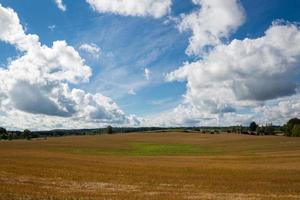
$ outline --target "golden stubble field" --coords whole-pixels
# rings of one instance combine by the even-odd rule
[[[300,199],[300,138],[292,138],[276,136],[252,136],[233,134],[205,135],[197,133],[142,133],[136,134],[89,136],[78,136],[55,138],[48,138],[48,140],[16,141],[0,141],[0,200],[31,200],[44,199],[48,200],[103,199],[141,200],[226,199]]]

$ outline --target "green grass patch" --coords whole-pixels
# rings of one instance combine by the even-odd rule
[[[198,155],[214,155],[218,153],[217,149],[213,149],[208,147],[202,147],[197,145],[181,144],[161,144],[157,143],[135,142],[130,142],[126,148],[99,148],[91,147],[93,148],[85,147],[62,147],[55,148],[55,150],[70,153],[90,155],[100,155],[133,156],[170,156],[191,155],[189,156]]]
[[[168,156],[175,155],[191,155],[208,154],[212,153],[212,150],[208,148],[194,145],[184,144],[164,144],[146,143],[140,142],[138,143],[132,143],[131,146],[132,147],[131,151],[127,152],[128,155],[143,156],[153,156],[170,155]]]

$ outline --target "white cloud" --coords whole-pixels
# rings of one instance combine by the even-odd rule
[[[61,11],[66,11],[67,9],[65,5],[64,5],[62,0],[55,0],[55,2],[58,7]]]
[[[259,123],[271,122],[281,124],[289,118],[299,115],[298,111],[291,111],[298,108],[299,90],[299,82],[300,48],[300,25],[275,21],[266,32],[264,36],[256,39],[234,40],[227,44],[226,39],[245,21],[245,15],[242,6],[238,0],[221,1],[217,0],[193,0],[194,3],[200,6],[199,10],[183,16],[178,26],[180,31],[191,30],[192,36],[189,41],[189,45],[186,51],[188,55],[196,55],[202,57],[197,61],[185,64],[179,69],[167,75],[169,81],[180,80],[187,81],[187,91],[183,102],[173,110],[160,114],[161,118],[157,118],[160,123],[172,124],[172,120],[178,124],[188,125],[190,123],[196,125],[231,125],[244,124],[256,119]]]
[[[244,11],[239,1],[240,0],[193,0],[193,3],[200,7],[197,11],[191,12],[193,13],[187,15],[183,15],[182,21],[180,22],[178,27],[180,31],[192,30],[192,36],[189,42],[189,46],[186,52],[190,55],[198,55],[203,53],[203,50],[210,46],[214,46],[222,43],[222,39],[226,38],[237,28],[245,21]]]
[[[263,124],[267,122],[271,122],[275,124],[282,124],[286,123],[288,119],[295,118],[300,116],[300,95],[298,94],[290,97],[281,98],[270,104],[259,107],[254,109],[256,114],[256,119],[258,119],[261,124]]]
[[[99,57],[99,55],[101,52],[101,50],[96,44],[92,43],[89,44],[85,43],[86,44],[82,44],[79,48],[81,50],[86,52],[90,54],[94,57]]]
[[[148,116],[142,119],[142,124],[145,126],[173,127],[188,126],[231,126],[240,125],[252,120],[252,115],[248,114],[226,113],[223,114],[204,112],[196,107],[188,103],[182,103],[175,108],[164,112],[153,115]]]
[[[150,73],[151,73],[149,69],[147,68],[145,68],[144,71],[144,78],[145,76],[146,80],[150,80]]]
[[[233,40],[231,43],[217,46],[214,50],[201,60],[191,63],[187,63],[181,68],[176,71],[169,74],[168,79],[175,80],[186,79],[188,82],[188,91],[187,98],[195,102],[213,101],[217,105],[231,103],[235,101],[263,101],[283,96],[288,96],[295,93],[298,84],[297,77],[299,73],[300,55],[300,31],[298,26],[293,24],[283,24],[275,23],[266,31],[265,36],[255,39]]]
[[[211,113],[201,109],[198,107],[193,105],[188,102],[180,104],[176,108],[166,111],[152,115],[147,116],[141,119],[143,126],[158,126],[162,127],[181,126],[232,126],[241,125],[248,126],[252,121],[256,121],[259,125],[264,125],[267,123],[271,123],[275,125],[282,125],[292,118],[300,117],[300,95],[297,94],[292,96],[281,98],[274,100],[266,102],[266,104],[262,104],[255,107],[251,108],[250,112],[243,112]]]
[[[151,16],[155,18],[159,18],[167,14],[170,10],[172,2],[171,0],[86,0],[91,6],[93,9],[101,13],[112,13],[127,16]]]
[[[11,8],[5,8],[0,5],[0,25],[2,28],[0,31],[0,41],[8,43],[14,46],[20,51],[22,55],[9,63],[6,67],[0,69],[0,109],[4,114],[10,120],[16,116],[19,121],[21,116],[39,116],[43,119],[59,123],[59,118],[63,123],[66,118],[83,126],[94,123],[99,125],[107,123],[115,124],[129,124],[137,119],[133,117],[127,117],[119,107],[111,99],[100,94],[91,94],[75,88],[70,89],[69,83],[76,84],[84,82],[88,82],[92,73],[90,68],[80,56],[78,52],[64,41],[54,41],[52,47],[40,44],[38,35],[26,34],[22,26],[16,13]],[[18,121],[15,126],[20,126],[27,123]],[[28,121],[28,117],[21,120]],[[47,126],[40,124],[41,128]]]
[[[200,60],[190,63],[183,64],[184,66],[168,75],[168,80],[186,80],[188,90],[185,96],[185,101],[198,109],[201,113],[218,114],[222,116],[235,115],[241,109],[250,109],[251,116],[258,118],[260,110],[281,110],[280,113],[284,113],[281,108],[288,103],[279,103],[278,107],[274,106],[268,106],[264,107],[264,104],[272,100],[285,97],[289,97],[297,94],[299,89],[300,43],[300,27],[296,24],[274,22],[272,26],[266,31],[264,36],[256,39],[233,40],[231,43],[218,45],[209,53]],[[279,118],[283,121],[287,119]]]

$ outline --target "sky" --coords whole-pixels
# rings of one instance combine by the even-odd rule
[[[300,0],[294,0],[137,0],[25,0],[0,0],[0,125],[8,129],[16,130],[27,128],[33,130],[92,128],[104,127],[108,125],[119,126],[215,126],[248,125],[252,120],[260,124],[270,123],[281,125],[291,118],[300,116],[300,79],[299,75],[300,63]]]

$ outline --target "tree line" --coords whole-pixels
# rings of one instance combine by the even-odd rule
[[[249,131],[246,132],[248,133],[258,135],[275,135],[278,133],[282,133],[286,136],[293,137],[300,137],[300,119],[296,118],[292,118],[294,119],[290,119],[287,123],[280,127],[277,127],[277,128],[270,123],[269,125],[268,123],[264,126],[260,126],[254,122],[254,121],[250,123],[249,127]]]
[[[151,132],[173,132],[177,131],[182,132],[199,132],[205,134],[232,133],[246,134],[253,135],[271,135],[282,134],[286,136],[293,137],[300,137],[300,119],[296,118],[292,118],[287,123],[282,126],[275,126],[270,123],[262,126],[259,126],[256,122],[252,121],[248,127],[242,126],[220,127],[117,127],[107,126],[106,128],[90,129],[85,129],[67,130],[63,129],[46,131],[31,131],[27,129],[23,131],[8,131],[4,128],[0,127],[0,140],[26,139],[30,140],[34,138],[39,138],[56,137],[74,135],[97,135],[104,134],[125,133],[129,133],[138,132],[142,133]]]

